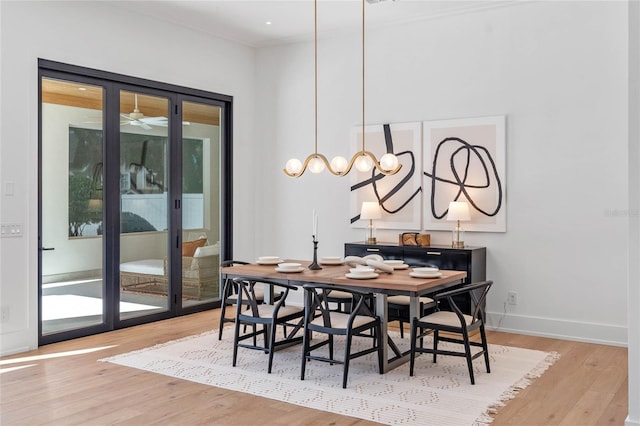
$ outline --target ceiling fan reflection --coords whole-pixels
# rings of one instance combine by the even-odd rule
[[[123,119],[127,120],[120,123],[122,125],[130,125],[142,127],[143,129],[148,130],[153,128],[150,126],[155,126],[168,127],[168,121],[167,117],[157,116],[159,117],[145,117],[143,113],[139,111],[138,104],[138,98],[137,94],[134,94],[134,109],[132,113],[126,114],[121,113],[120,115]]]

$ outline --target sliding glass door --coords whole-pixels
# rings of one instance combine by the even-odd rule
[[[45,336],[81,329],[100,331],[106,328],[106,318],[104,310],[105,286],[103,262],[102,206],[103,112],[105,88],[97,84],[53,78],[41,78],[42,101],[41,106],[41,232],[40,236],[41,284],[40,288],[41,334]]]
[[[183,306],[188,307],[208,302],[219,297],[220,289],[219,276],[221,228],[221,175],[220,171],[221,155],[220,106],[191,100],[181,100],[181,110],[183,115],[181,140],[182,172],[182,223],[184,246],[181,262],[181,274]]]
[[[231,258],[231,97],[40,60],[40,153],[39,254],[40,344],[44,344],[217,307],[220,299],[219,272],[220,259]]]
[[[126,309],[121,303],[119,317],[123,319],[170,310],[167,265],[169,241],[168,188],[170,165],[168,153],[169,145],[169,98],[120,89],[119,176],[119,201],[120,235],[119,239],[120,265],[120,300],[137,305],[139,309]]]

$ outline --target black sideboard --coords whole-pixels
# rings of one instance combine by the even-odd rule
[[[447,246],[434,245],[429,247],[409,246],[402,246],[392,243],[369,244],[362,242],[345,243],[345,256],[364,256],[372,254],[379,254],[385,259],[395,259],[402,260],[411,266],[435,266],[441,269],[467,271],[467,277],[464,284],[486,280],[486,247],[476,247],[454,248]],[[471,300],[467,297],[456,301],[466,314],[471,312]]]

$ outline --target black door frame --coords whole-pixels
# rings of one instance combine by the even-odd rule
[[[181,174],[182,140],[182,126],[174,123],[182,123],[182,101],[210,104],[221,108],[220,126],[221,132],[221,157],[220,172],[221,176],[220,259],[232,259],[233,245],[232,232],[233,206],[232,202],[233,180],[233,100],[231,96],[144,79],[38,58],[38,201],[38,333],[39,345],[61,341],[219,307],[220,301],[215,301],[181,308],[181,286],[169,287],[169,311],[156,314],[120,320],[115,304],[119,299],[119,287],[117,283],[119,275],[120,232],[119,215],[119,167],[110,167],[105,163],[104,178],[110,190],[104,192],[106,209],[103,213],[105,229],[112,229],[111,235],[103,237],[103,274],[106,285],[103,286],[103,306],[107,321],[99,325],[42,336],[42,208],[41,204],[42,192],[42,78],[54,78],[104,87],[103,109],[105,118],[103,152],[103,159],[119,159],[120,140],[119,115],[119,90],[138,91],[169,98],[169,154],[177,167],[172,167],[169,174],[169,233],[174,236],[176,244],[168,246],[170,283],[178,283],[181,279],[181,272],[182,214],[181,210],[182,178]]]

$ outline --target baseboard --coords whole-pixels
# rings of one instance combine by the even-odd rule
[[[635,421],[630,419],[630,417],[627,417],[625,421],[625,426],[640,426],[640,420],[635,420]]]
[[[547,318],[507,314],[500,312],[487,312],[487,329],[506,332],[536,336],[616,346],[627,347],[627,327],[607,324],[571,321],[553,318]]]

